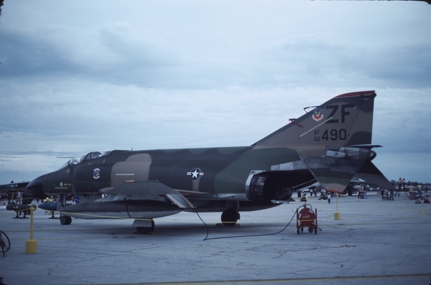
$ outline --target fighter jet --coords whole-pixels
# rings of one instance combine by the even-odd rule
[[[6,184],[0,185],[0,192],[3,192],[8,193],[12,191],[21,191],[25,190],[25,187],[29,184],[28,180],[27,182],[20,182],[16,183],[12,180],[9,184]]]
[[[61,214],[60,221],[64,225],[71,224],[71,217],[84,218],[130,218],[139,233],[148,233],[154,230],[154,219],[182,212],[221,212],[222,224],[233,225],[240,219],[239,211],[250,211],[270,208],[292,200],[292,192],[318,182],[327,191],[342,193],[351,180],[355,176],[389,189],[394,187],[372,163],[376,155],[372,149],[380,146],[371,144],[374,102],[376,95],[375,91],[363,91],[339,95],[320,105],[316,106],[297,119],[291,119],[288,124],[249,146],[238,147],[205,148],[133,151],[115,150],[103,153],[92,152],[78,159],[71,159],[59,170],[36,178],[28,184],[27,188],[33,196],[60,195],[61,199],[58,210]],[[65,196],[71,194],[78,196],[80,202],[70,205],[65,204]]]

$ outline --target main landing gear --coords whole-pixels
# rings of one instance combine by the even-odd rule
[[[153,219],[135,219],[134,223],[133,221],[133,226],[135,226],[138,233],[141,234],[149,234],[153,232],[154,230],[155,224]]]
[[[232,227],[236,225],[237,221],[240,217],[240,216],[239,212],[233,209],[228,209],[222,212],[221,218],[222,224],[227,227]]]
[[[72,222],[72,218],[70,216],[62,215],[60,217],[60,221],[61,225],[70,225]]]
[[[230,202],[226,202],[226,209],[222,212],[221,219],[223,225],[227,227],[231,227],[235,226],[237,222],[240,218],[240,214],[238,210],[239,208],[239,201],[228,201]]]

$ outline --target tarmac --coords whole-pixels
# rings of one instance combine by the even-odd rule
[[[338,212],[335,197],[329,203],[314,196],[307,201],[317,212],[318,232],[314,234],[305,229],[303,233],[297,234],[295,210],[304,203],[295,202],[270,209],[252,212],[241,212],[240,224],[234,227],[217,226],[220,221],[220,213],[200,213],[206,227],[196,214],[186,213],[155,219],[156,228],[154,234],[144,235],[138,234],[132,226],[133,220],[106,219],[102,220],[73,219],[72,225],[60,225],[59,219],[49,219],[50,215],[39,209],[34,212],[34,238],[37,242],[37,253],[32,254],[26,253],[26,241],[30,239],[30,219],[14,219],[15,213],[0,207],[0,229],[7,233],[11,242],[11,248],[4,257],[0,254],[0,275],[6,285],[39,284],[206,284],[389,284],[431,284],[431,252],[430,248],[431,220],[431,204],[416,204],[404,196],[395,197],[395,201],[383,201],[380,196],[370,194],[367,199],[346,196],[338,198]],[[340,213],[341,220],[334,220],[334,212]]]

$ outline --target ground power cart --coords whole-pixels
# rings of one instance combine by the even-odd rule
[[[296,212],[297,222],[297,234],[299,235],[300,232],[303,233],[304,228],[308,227],[308,229],[309,233],[313,233],[317,234],[318,223],[317,222],[317,209],[312,209],[311,205],[307,204],[304,204],[304,205],[298,208],[297,208]]]

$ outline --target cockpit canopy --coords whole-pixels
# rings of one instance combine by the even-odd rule
[[[105,152],[102,154],[101,152],[95,151],[97,152],[91,152],[84,156],[83,156],[77,158],[73,158],[66,162],[60,169],[67,168],[65,167],[71,166],[75,166],[84,162],[87,161],[93,160],[101,157],[109,155],[112,152],[110,151]]]

